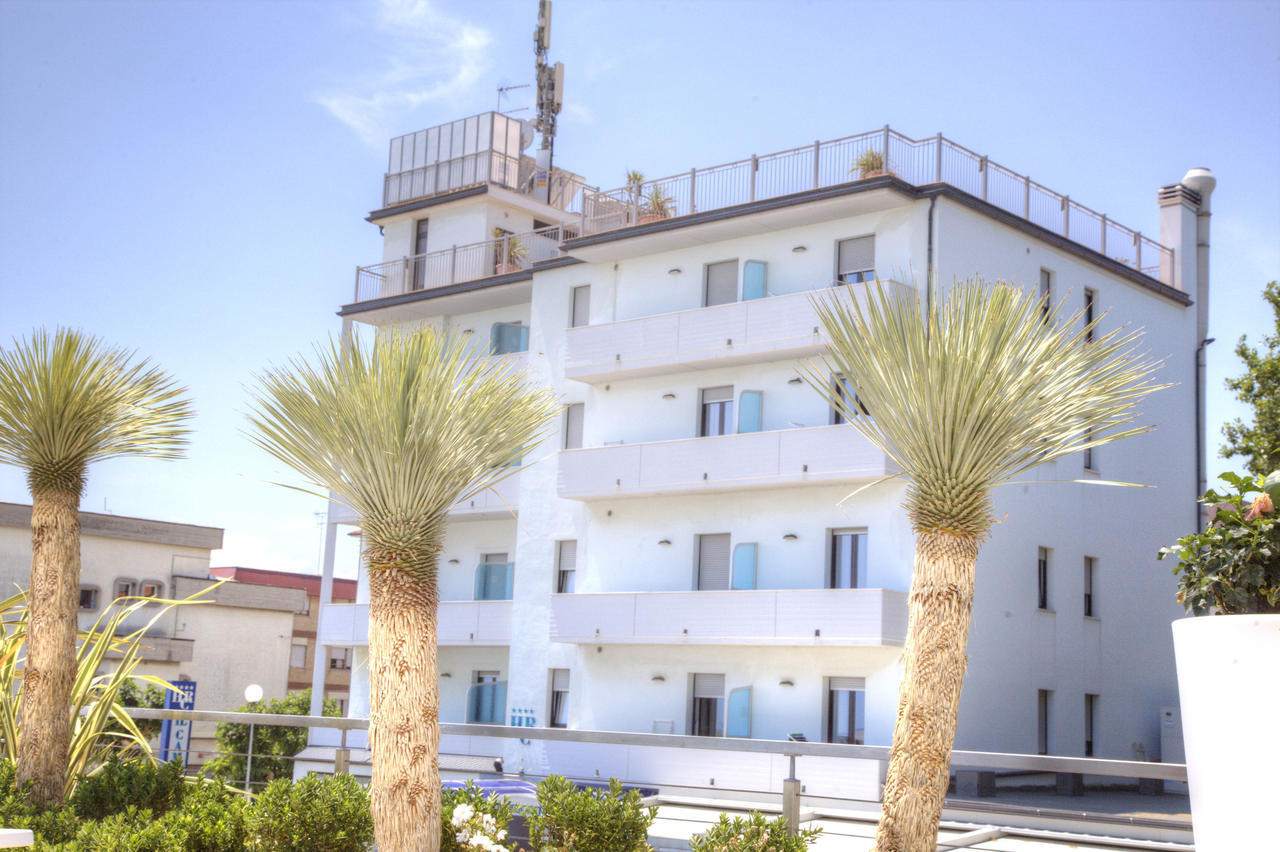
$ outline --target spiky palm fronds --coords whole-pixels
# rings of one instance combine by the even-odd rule
[[[862,302],[849,295],[815,300],[815,307],[830,339],[830,368],[843,375],[866,410],[834,389],[827,374],[809,367],[806,378],[845,418],[891,459],[908,480],[906,504],[916,528],[980,534],[991,525],[989,491],[1040,464],[1145,431],[1150,427],[1122,428],[1134,420],[1136,402],[1161,386],[1149,381],[1160,365],[1133,352],[1141,332],[1117,329],[1088,340],[1079,314],[1061,317],[1061,306],[1047,311],[1041,299],[1002,282],[990,286],[974,278],[959,284],[926,316],[913,290],[887,290],[878,281]]]
[[[461,339],[425,330],[381,332],[370,346],[357,339],[318,348],[314,364],[295,358],[286,369],[273,369],[262,375],[250,418],[253,442],[299,473],[312,486],[330,491],[358,514],[368,543],[409,554],[433,542],[448,508],[486,489],[516,471],[505,463],[530,451],[542,438],[542,429],[558,409],[550,393],[529,388],[525,376],[499,359],[473,358]]]
[[[36,331],[29,341],[14,341],[13,348],[0,350],[0,461],[26,469],[32,491],[80,491],[87,465],[95,461],[127,455],[180,458],[189,432],[184,423],[192,416],[191,404],[171,377],[145,360],[136,361],[133,352],[104,345],[100,340],[64,328],[51,335],[44,329]]]

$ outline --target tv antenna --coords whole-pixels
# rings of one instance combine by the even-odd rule
[[[520,84],[518,85],[501,86],[497,87],[497,103],[495,111],[500,113],[502,112],[501,105],[503,98],[508,91],[526,88],[530,88],[530,84]],[[524,111],[528,107],[523,107],[510,112]]]
[[[534,126],[542,135],[541,149],[537,152],[534,179],[534,198],[544,202],[548,201],[556,125],[556,117],[562,106],[564,67],[562,63],[548,64],[547,57],[550,41],[551,13],[551,0],[539,0],[537,27],[534,34],[535,45],[537,93],[537,115]]]

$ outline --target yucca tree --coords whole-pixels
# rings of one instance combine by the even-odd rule
[[[313,364],[300,359],[260,376],[251,418],[254,442],[300,474],[310,484],[329,491],[358,515],[370,585],[369,639],[371,798],[378,848],[384,852],[419,852],[440,848],[441,793],[438,770],[437,565],[450,506],[489,487],[514,470],[507,463],[531,450],[559,406],[548,392],[531,388],[524,377],[501,360],[474,356],[459,338],[424,330],[380,332],[370,346],[358,339],[319,348]]]
[[[1146,430],[1130,427],[1138,400],[1159,387],[1149,380],[1158,366],[1133,352],[1139,333],[1116,330],[1089,340],[1079,314],[1066,319],[1036,296],[1000,282],[990,286],[977,279],[955,285],[926,315],[914,290],[888,290],[876,283],[860,303],[850,295],[814,301],[829,340],[829,368],[845,376],[857,399],[836,392],[825,369],[809,368],[807,379],[848,421],[885,454],[906,481],[904,505],[916,536],[903,676],[877,841],[878,852],[933,852],[946,790],[966,658],[977,555],[993,523],[991,491],[1029,469]]]
[[[27,649],[18,758],[18,782],[34,781],[30,794],[34,802],[54,802],[63,795],[71,731],[68,709],[76,676],[76,647],[80,554],[80,531],[78,511],[90,463],[119,456],[181,457],[188,432],[184,425],[193,412],[183,390],[164,372],[126,350],[106,346],[97,339],[62,328],[51,335],[44,329],[0,352],[0,462],[24,468],[32,500],[32,558]]]

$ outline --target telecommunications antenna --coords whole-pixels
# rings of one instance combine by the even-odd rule
[[[496,112],[503,113],[501,106],[503,98],[508,91],[526,88],[530,88],[530,84],[520,84],[518,85],[501,86],[497,87],[497,104],[495,110]],[[526,106],[518,109],[507,111],[510,112],[518,112],[528,108]]]
[[[548,66],[547,58],[550,42],[551,10],[551,0],[539,0],[537,27],[534,34],[537,90],[537,114],[534,127],[542,134],[541,146],[537,155],[534,179],[534,195],[539,201],[548,201],[556,125],[556,117],[562,106],[564,67],[560,62]]]

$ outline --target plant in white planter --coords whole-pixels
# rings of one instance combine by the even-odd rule
[[[1214,513],[1205,532],[1184,536],[1173,546],[1161,550],[1158,557],[1176,556],[1180,600],[1195,617],[1175,621],[1173,632],[1194,831],[1197,852],[1225,852],[1262,847],[1274,837],[1274,792],[1280,785],[1280,740],[1272,734],[1273,720],[1280,703],[1280,512],[1280,474],[1279,470],[1264,478],[1225,474],[1220,478],[1232,487],[1228,492],[1208,491],[1202,499]]]

